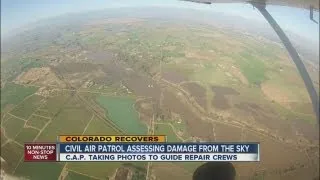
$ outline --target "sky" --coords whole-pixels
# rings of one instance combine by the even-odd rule
[[[168,7],[189,8],[207,11],[218,12],[260,21],[265,21],[261,14],[249,4],[215,4],[209,5],[199,4],[174,0],[1,0],[1,36],[7,34],[11,31],[20,27],[39,20],[68,13],[87,12],[85,11],[100,10],[109,8],[130,7],[144,7],[153,6]],[[304,9],[292,8],[280,6],[268,6],[267,9],[283,29],[291,31],[299,35],[307,38],[311,40],[319,40],[319,25],[313,22],[309,18],[309,11]],[[316,19],[319,19],[319,12],[315,12]]]

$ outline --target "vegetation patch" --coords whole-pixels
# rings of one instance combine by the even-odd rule
[[[66,176],[65,180],[92,180],[96,178],[89,177],[82,174],[77,173],[72,171],[68,171],[68,175]]]
[[[67,166],[68,169],[79,172],[102,179],[104,179],[107,177],[111,177],[117,168],[121,166],[121,163],[115,162],[98,162],[94,163],[78,162],[72,163],[74,162],[70,162]],[[92,120],[84,133],[84,134],[91,135],[115,135],[120,134],[110,126],[107,123],[107,122],[95,116]]]
[[[83,131],[92,117],[92,112],[90,112],[86,106],[80,100],[76,98],[73,98],[68,100],[68,102],[61,106],[61,110],[58,110],[59,113],[52,119],[52,121],[40,135],[38,140],[41,141],[51,141],[55,140],[57,135],[62,134],[82,134]]]
[[[67,91],[60,91],[53,97],[48,98],[44,104],[41,108],[43,110],[48,112],[43,112],[37,111],[36,114],[42,115],[48,117],[52,117],[57,113],[66,102],[67,104],[69,99],[70,100],[71,93]]]
[[[17,104],[23,100],[26,97],[36,92],[38,88],[36,87],[27,87],[20,85],[12,83],[7,83],[4,88],[1,88],[1,112],[5,106],[9,104]]]
[[[27,142],[32,142],[35,138],[39,132],[38,130],[31,128],[23,128],[20,133],[19,133],[15,139],[15,140],[21,144],[23,144]]]
[[[28,121],[26,125],[34,127],[40,129],[42,129],[49,120],[49,119],[38,116],[32,115],[30,119]]]
[[[1,156],[6,162],[7,167],[9,172],[11,173],[17,166],[20,162],[20,160],[23,156],[24,150],[23,152],[23,147],[18,145],[18,144],[14,142],[10,142],[1,147]]]
[[[14,117],[11,117],[1,124],[1,127],[4,128],[4,132],[6,136],[7,137],[13,139],[15,138],[23,127],[25,123],[26,122],[22,120]],[[8,116],[10,116],[9,114]]]
[[[42,102],[40,101],[44,98],[43,97],[38,95],[34,95],[25,100],[17,106],[10,112],[14,115],[16,115],[16,116],[27,120],[32,114],[41,104]]]
[[[254,84],[258,85],[264,81],[265,79],[265,66],[263,62],[256,57],[246,52],[243,52],[240,54],[242,58],[238,61],[240,68],[241,71],[248,80],[250,84]]]
[[[155,134],[164,135],[168,136],[167,137],[167,141],[170,142],[180,142],[182,141],[178,138],[173,129],[169,124],[157,124],[155,127]]]
[[[55,180],[59,179],[60,174],[63,168],[63,164],[62,163],[52,162],[32,163],[28,162],[24,162],[22,161],[17,168],[15,172],[15,176],[16,175],[22,176],[28,179],[37,180],[45,180],[43,179],[50,180]]]

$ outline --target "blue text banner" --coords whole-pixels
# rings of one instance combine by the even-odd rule
[[[250,153],[259,154],[259,143],[237,143],[233,144],[229,143],[153,143],[151,144],[141,143],[83,143],[60,143],[58,147],[60,153],[149,153],[147,154],[154,153]]]

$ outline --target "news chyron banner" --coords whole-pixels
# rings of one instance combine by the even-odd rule
[[[25,161],[33,161],[37,162],[46,161],[77,162],[96,162],[100,161],[121,162],[153,161],[172,162],[178,161],[183,162],[191,162],[196,161],[200,162],[217,161],[228,161],[230,162],[245,161],[251,162],[256,161],[260,161],[260,143],[205,143],[168,143],[165,135],[151,136],[111,136],[107,135],[103,136],[86,136],[64,135],[62,136],[58,136],[56,143],[25,143]]]

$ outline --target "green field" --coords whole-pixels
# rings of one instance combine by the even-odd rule
[[[106,121],[102,119],[99,118],[95,115],[84,133],[84,134],[91,135],[119,135],[120,133],[109,124],[108,121]]]
[[[27,125],[40,129],[42,129],[49,120],[49,119],[38,116],[33,116],[35,115],[31,116],[27,123]]]
[[[8,138],[4,136],[3,132],[1,129],[1,134],[0,139],[1,137],[0,142],[1,140],[1,146],[5,144],[7,142]]]
[[[31,128],[22,128],[21,132],[19,133],[15,139],[15,141],[20,142],[18,143],[23,144],[27,142],[32,142],[35,138],[39,132],[38,130]]]
[[[167,141],[170,142],[181,142],[181,140],[177,137],[172,128],[169,124],[157,124],[155,127],[155,134],[164,135],[168,136],[167,137]]]
[[[242,58],[238,61],[240,68],[241,71],[251,84],[258,84],[262,83],[265,79],[265,66],[262,60],[261,60],[254,56],[246,52],[244,52],[240,54]]]
[[[115,162],[99,162],[91,163],[81,162],[77,162],[73,163],[71,162],[67,164],[67,168],[73,171],[80,172],[85,174],[103,179],[112,176],[115,171],[118,167],[120,167],[121,163]],[[84,134],[91,135],[114,135],[119,134],[115,130],[108,125],[105,121],[97,117],[94,117],[90,123]]]
[[[27,120],[38,107],[42,104],[41,101],[43,98],[42,96],[36,95],[32,95],[17,106],[9,113],[11,113],[16,116],[24,119]]]
[[[58,113],[58,112],[65,103],[68,103],[69,98],[71,94],[70,92],[61,90],[63,91],[59,91],[56,96],[48,98],[46,101],[46,103],[42,106],[41,110],[42,109],[48,112],[49,113],[47,113],[43,111],[42,112],[38,111],[37,112],[36,114],[42,115],[48,117],[53,117],[54,115],[54,114]]]
[[[57,135],[66,134],[82,134],[84,129],[85,128],[92,117],[92,112],[90,112],[86,106],[78,99],[74,97],[74,98],[70,99],[69,102],[66,103],[60,106],[61,110],[59,110],[59,112],[56,117],[53,118],[51,123],[47,126],[44,132],[39,136],[38,141],[52,141],[56,139]]]
[[[22,120],[14,117],[10,117],[10,118],[5,121],[5,122],[1,124],[1,127],[3,127],[6,135],[9,138],[14,139],[18,134],[23,127],[25,123],[26,122]],[[8,116],[10,116],[9,114]]]
[[[14,142],[10,142],[1,147],[1,157],[6,160],[7,165],[8,169],[9,172],[13,172],[15,168],[19,165],[21,158],[23,158],[23,154],[24,150],[22,146],[19,145]]]
[[[24,98],[36,92],[38,88],[34,87],[27,87],[20,85],[12,83],[7,83],[4,88],[1,88],[1,112],[5,106],[9,104],[13,104],[15,105],[22,101]]]
[[[95,178],[91,178],[87,176],[77,173],[70,171],[68,171],[68,174],[66,178],[64,179],[67,180],[92,180]]]
[[[133,106],[135,102],[134,99],[126,97],[115,97],[107,96],[109,97],[104,96],[100,96],[97,98],[97,102],[108,112],[107,115],[115,124],[127,133],[130,134],[135,134],[139,135],[147,133],[147,129],[145,125],[139,120],[139,116],[137,112],[134,108]]]
[[[50,162],[35,163],[29,162],[22,162],[17,168],[15,172],[15,173],[17,176],[21,176],[34,180],[57,180],[59,177],[63,167],[63,164],[60,163]]]

